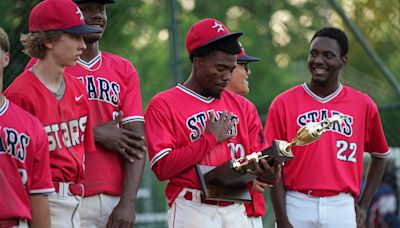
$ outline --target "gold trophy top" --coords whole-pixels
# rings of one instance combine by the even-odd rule
[[[342,114],[336,114],[329,118],[327,118],[319,122],[311,122],[307,124],[303,127],[298,130],[296,135],[292,140],[287,146],[286,150],[290,148],[292,145],[301,146],[310,144],[319,139],[320,137],[326,130],[327,129],[331,127],[333,123],[338,122],[336,123],[341,124],[343,122],[346,117]]]
[[[310,144],[319,139],[322,134],[336,122],[340,125],[346,117],[342,114],[336,114],[329,118],[326,118],[319,122],[312,122],[308,123],[297,131],[296,136],[292,139],[290,143],[282,140],[278,140],[279,142],[279,146],[280,156],[293,157],[291,150],[291,146],[295,145],[297,146],[301,146]],[[233,168],[239,169],[253,161],[258,163],[261,158],[269,157],[269,155],[262,155],[262,152],[253,152],[253,153],[242,158],[237,159],[233,161]]]

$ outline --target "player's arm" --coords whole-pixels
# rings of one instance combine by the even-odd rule
[[[381,181],[384,171],[386,163],[386,157],[390,154],[383,130],[377,106],[372,100],[373,99],[367,98],[370,100],[369,104],[366,109],[367,119],[365,128],[366,130],[365,135],[364,150],[370,152],[371,158],[364,183],[363,188],[357,202],[356,209],[357,223],[360,224],[360,222],[365,222],[366,212],[375,193]]]
[[[246,103],[249,105],[244,109],[248,111],[246,115],[249,123],[248,130],[249,138],[251,139],[250,144],[251,151],[260,151],[268,147],[269,144],[264,136],[263,131],[262,124],[257,111],[256,106],[250,103]],[[275,161],[273,165],[269,165],[267,158],[262,158],[259,162],[255,164],[255,170],[249,170],[249,172],[254,174],[258,176],[258,178],[261,182],[260,183],[265,182],[269,184],[276,184],[280,167]],[[256,186],[261,187],[260,184]]]
[[[219,118],[218,120],[208,121],[205,132],[197,139],[195,141],[183,146],[177,147],[176,138],[181,137],[190,137],[187,135],[174,135],[183,133],[176,132],[175,126],[172,123],[174,118],[172,113],[168,112],[168,105],[152,101],[149,105],[146,112],[145,117],[146,138],[148,147],[148,151],[150,159],[150,165],[158,179],[162,181],[170,179],[199,163],[208,152],[219,143],[233,136],[234,135],[227,135],[227,128],[231,129],[233,122],[228,118]],[[210,114],[212,115],[210,119],[214,119],[214,114]]]
[[[32,219],[30,223],[29,222],[29,227],[34,228],[50,228],[50,211],[48,203],[48,198],[46,194],[31,194],[30,196],[30,200],[32,215]]]
[[[142,155],[142,159],[135,159],[133,163],[128,161],[124,161],[124,182],[123,191],[119,202],[115,208],[110,216],[107,227],[133,227],[135,223],[135,205],[137,194],[139,187],[143,171],[145,160],[145,153],[140,149],[135,152]],[[130,122],[123,125],[123,128],[134,133],[144,139],[145,134],[144,129],[144,121],[136,121],[134,122]],[[146,141],[142,140],[138,140],[138,144],[142,147],[144,147]]]
[[[284,107],[284,102],[278,97],[274,99],[269,108],[268,114],[266,118],[264,130],[264,134],[266,138],[267,142],[271,144],[273,139],[286,139],[286,128],[287,128],[284,116],[285,111]],[[276,223],[278,228],[294,227],[290,223],[287,215],[286,208],[286,189],[284,185],[284,175],[283,171],[279,171],[280,177],[275,185],[271,187],[270,194],[271,201],[273,206],[276,218]]]
[[[36,127],[32,125],[32,129],[36,129],[36,133],[32,137],[31,142],[36,142],[30,144],[28,148],[29,155],[34,157],[32,166],[30,195],[29,196],[32,215],[32,219],[30,223],[30,227],[37,228],[45,228],[50,227],[50,211],[48,202],[48,198],[47,194],[54,192],[49,159],[50,159],[49,144],[47,139],[47,135],[44,130],[42,124],[36,119]]]
[[[137,159],[137,160],[141,160],[144,156],[146,151],[144,135],[138,134],[137,132],[122,128],[117,127],[122,121],[123,117],[123,113],[121,111],[118,116],[113,120],[103,125],[97,126],[93,128],[94,137],[96,145],[100,146],[108,151],[112,151],[118,153],[123,158],[127,161],[132,162]]]
[[[276,219],[276,223],[278,228],[287,228],[294,227],[290,224],[286,211],[286,200],[285,202],[286,191],[283,182],[283,178],[280,178],[278,182],[273,186],[271,187],[270,192],[270,196],[271,200],[274,210]]]
[[[386,162],[386,158],[377,157],[371,156],[371,160],[370,160],[368,169],[364,184],[364,186],[356,206],[357,219],[357,223],[365,222],[366,216],[367,211],[371,201],[381,181],[384,171]]]

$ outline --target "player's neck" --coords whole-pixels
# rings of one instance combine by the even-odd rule
[[[57,67],[57,65],[52,64],[48,61],[39,60],[32,68],[32,71],[36,76],[49,90],[53,91],[57,91],[60,87],[64,78],[63,76],[64,72],[64,67]]]
[[[322,98],[324,98],[330,95],[335,92],[339,88],[340,84],[340,82],[334,83],[324,83],[326,84],[321,83],[321,84],[311,81],[307,83],[307,86],[313,93]]]
[[[197,82],[195,78],[192,77],[192,75],[183,83],[182,84],[183,86],[191,90],[196,93],[205,97],[209,97],[210,95],[206,93],[204,88],[202,87],[201,83]]]
[[[89,62],[96,57],[99,53],[100,52],[99,47],[99,42],[95,42],[93,43],[86,43],[87,48],[85,49],[80,57],[83,61],[88,62]]]

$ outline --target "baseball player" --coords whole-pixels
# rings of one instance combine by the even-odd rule
[[[263,228],[262,217],[265,215],[266,211],[265,203],[263,193],[265,188],[267,184],[260,180],[254,179],[252,183],[248,185],[250,190],[252,199],[251,203],[245,203],[246,213],[248,217],[249,227],[254,228]],[[251,73],[248,64],[252,62],[259,61],[259,58],[247,55],[246,54],[243,47],[241,45],[241,53],[237,57],[237,63],[236,67],[232,73],[231,78],[228,83],[226,89],[232,91],[241,95],[245,95],[249,93],[249,85],[248,78]],[[236,159],[244,156],[244,154],[232,154],[232,158]],[[233,144],[229,144],[231,153],[239,152],[234,149]]]
[[[381,179],[384,170],[385,158],[389,155],[388,146],[383,132],[377,107],[370,97],[354,89],[340,83],[339,74],[341,70],[347,63],[348,41],[346,34],[338,28],[326,27],[316,32],[311,40],[308,58],[308,67],[311,74],[311,80],[286,91],[275,98],[270,107],[266,121],[265,135],[268,140],[275,138],[285,140],[291,140],[295,135],[298,129],[310,122],[317,122],[336,114],[341,113],[347,117],[342,124],[335,123],[321,136],[320,140],[306,146],[293,147],[294,160],[285,163],[281,180],[271,191],[271,199],[273,203],[278,227],[356,227],[356,214],[358,226],[364,222],[364,214]],[[363,165],[363,152],[368,152],[371,156],[370,166],[364,184],[364,189],[360,195]]]
[[[80,227],[78,210],[81,198],[84,192],[82,183],[84,174],[84,168],[83,163],[85,151],[89,153],[95,150],[86,91],[82,82],[64,72],[64,67],[74,65],[86,47],[83,39],[82,34],[99,32],[100,30],[86,25],[82,13],[75,3],[69,0],[47,0],[39,3],[32,9],[29,19],[29,33],[22,35],[21,39],[25,53],[33,57],[39,58],[38,62],[29,70],[18,76],[5,92],[7,98],[38,118],[41,122],[48,136],[52,179],[56,193],[50,195],[49,199],[52,227]]]
[[[51,175],[49,161],[49,154],[47,137],[41,124],[37,119],[16,105],[11,102],[2,94],[3,82],[3,70],[8,65],[10,57],[10,45],[7,35],[4,30],[0,26],[0,186],[0,228],[11,227],[27,227],[29,222],[29,227],[50,227],[50,217],[47,194],[55,191],[51,179]]]
[[[175,87],[161,93],[152,98],[145,113],[145,129],[151,168],[160,181],[169,180],[166,189],[166,194],[170,208],[169,213],[169,227],[249,227],[243,203],[234,203],[222,201],[211,201],[204,199],[194,165],[199,164],[216,166],[232,159],[229,148],[232,147],[240,153],[247,154],[262,150],[266,147],[266,141],[263,136],[261,123],[254,105],[243,97],[225,89],[233,71],[236,65],[236,56],[241,51],[237,39],[243,33],[230,33],[227,27],[217,20],[210,18],[206,18],[193,25],[186,37],[186,46],[192,62],[192,71],[188,79]],[[267,161],[262,158],[261,163],[262,169],[257,163],[255,174],[269,181],[275,179],[277,166],[273,169],[266,165]]]
[[[101,33],[84,34],[84,39],[87,47],[83,52],[77,64],[71,67],[66,67],[65,71],[83,81],[86,86],[96,146],[96,153],[87,153],[85,161],[85,179],[84,184],[85,192],[80,211],[81,226],[86,227],[94,226],[99,227],[112,227],[125,226],[133,227],[135,220],[135,201],[145,161],[144,122],[139,77],[137,71],[129,61],[116,55],[99,50],[99,42],[105,30],[107,21],[106,4],[116,3],[112,0],[74,0],[81,10],[88,25],[101,29]],[[37,60],[32,59],[26,68],[30,68]],[[123,128],[115,127],[118,123],[122,124]]]

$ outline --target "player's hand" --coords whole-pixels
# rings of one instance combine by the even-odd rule
[[[220,117],[217,121],[216,116],[214,111],[211,111],[210,115],[210,119],[208,122],[207,126],[206,131],[210,131],[215,137],[216,138],[218,143],[220,143],[230,138],[234,137],[234,135],[230,133],[231,130],[234,125],[235,121],[233,119],[232,121],[233,113],[227,114],[226,111],[220,114]]]
[[[366,219],[366,210],[361,207],[357,204],[355,205],[356,219],[357,228],[362,228],[366,227],[365,223]]]
[[[265,158],[263,158],[257,163],[255,163],[254,170],[252,170],[248,169],[247,172],[251,173],[258,176],[264,180],[269,183],[275,182],[276,178],[277,178],[281,168],[280,164],[277,163],[279,162],[274,162],[273,166],[270,166]]]
[[[257,180],[258,179],[254,179],[253,182],[253,190],[252,188],[253,191],[262,192],[260,193],[264,192],[265,188],[268,184]]]
[[[145,139],[143,136],[139,135],[134,132],[118,127],[122,121],[123,117],[123,113],[121,111],[118,116],[114,120],[110,121],[104,125],[98,126],[93,129],[96,145],[98,145],[109,151],[115,152],[121,155],[126,161],[132,162],[136,159],[143,159],[147,150],[145,146]]]
[[[135,210],[135,204],[131,202],[126,202],[120,201],[114,209],[110,216],[108,221],[107,228],[134,228],[135,226],[135,215],[136,217]]]

